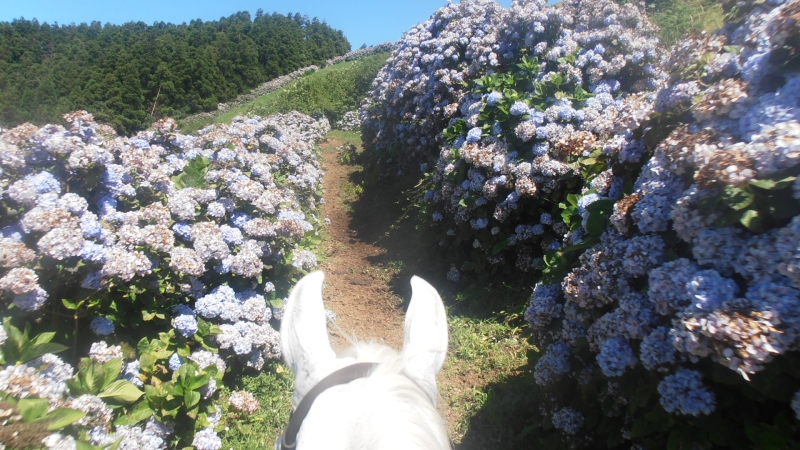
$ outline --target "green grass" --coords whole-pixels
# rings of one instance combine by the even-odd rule
[[[360,148],[362,145],[362,141],[360,132],[355,131],[331,130],[326,137],[328,139],[333,139],[341,141],[346,143],[350,143]]]
[[[240,450],[261,449],[271,450],[289,419],[293,386],[293,375],[283,364],[274,361],[266,364],[262,372],[254,376],[241,376],[234,384],[234,390],[245,390],[255,395],[260,404],[259,410],[253,414],[229,414],[221,424],[226,430],[222,433],[223,443],[223,448]],[[226,398],[229,394],[226,389],[222,394]]]
[[[699,34],[704,31],[710,32],[719,28],[724,24],[724,13],[721,3],[715,0],[657,0],[648,6],[648,13],[651,21],[660,27],[659,38],[666,45],[672,45],[688,34]]]
[[[181,131],[187,134],[192,133],[212,123],[228,123],[237,115],[251,116],[256,115],[264,117],[277,113],[287,113],[294,110],[307,114],[325,114],[332,123],[340,118],[345,112],[357,109],[361,101],[371,88],[371,84],[378,71],[383,66],[390,53],[380,53],[362,58],[358,60],[343,62],[289,82],[283,89],[262,96],[211,119],[206,119],[190,122],[179,122]]]
[[[527,369],[528,353],[535,350],[523,333],[525,323],[521,319],[521,311],[528,297],[523,291],[501,286],[493,288],[462,288],[455,296],[454,305],[449,308],[450,346],[445,364],[438,378],[440,394],[451,410],[449,419],[452,429],[452,437],[458,449],[489,449],[499,445],[510,449],[524,434],[524,430],[533,414],[530,395],[535,389],[532,373]]]

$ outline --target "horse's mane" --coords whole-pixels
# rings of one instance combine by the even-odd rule
[[[406,364],[402,354],[391,348],[375,342],[361,342],[350,340],[354,344],[337,355],[341,358],[353,358],[357,362],[378,362],[379,364],[364,382],[360,390],[363,398],[368,400],[358,404],[362,409],[359,418],[364,419],[366,423],[358,423],[354,430],[359,434],[353,437],[351,442],[358,443],[352,450],[397,449],[447,449],[451,448],[446,424],[435,408],[436,398],[433,398],[402,372]]]

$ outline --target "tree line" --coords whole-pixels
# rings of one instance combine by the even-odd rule
[[[82,108],[94,114],[99,121],[112,125],[119,133],[128,134],[147,127],[155,119],[166,116],[177,117],[215,109],[218,103],[226,101],[268,80],[312,64],[322,65],[328,59],[350,51],[350,44],[341,31],[333,29],[324,22],[296,14],[265,14],[260,9],[253,20],[248,12],[240,12],[216,21],[194,20],[187,24],[129,22],[122,25],[102,24],[98,22],[64,25],[43,23],[22,18],[0,23],[0,125],[10,127],[25,122],[39,124],[60,122],[63,113]]]

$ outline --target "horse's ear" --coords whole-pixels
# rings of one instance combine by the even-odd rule
[[[327,332],[326,319],[322,298],[322,285],[325,275],[320,271],[315,271],[303,277],[292,290],[281,323],[281,343],[284,360],[295,375],[295,379],[293,403],[295,407],[310,389],[328,373],[331,363],[335,358],[335,354],[331,347]]]
[[[403,353],[406,359],[405,374],[416,381],[419,386],[423,388],[435,404],[438,394],[435,377],[443,365],[448,347],[448,334],[445,308],[439,295],[435,288],[421,278],[415,276],[411,278],[412,296],[406,315],[404,327],[404,338]]]

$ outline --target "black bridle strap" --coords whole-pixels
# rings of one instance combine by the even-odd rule
[[[329,388],[348,383],[357,379],[366,377],[370,372],[378,363],[367,362],[365,363],[357,363],[338,370],[330,374],[318,383],[306,394],[290,417],[289,422],[281,438],[280,450],[291,450],[295,448],[296,444],[296,438],[303,421],[307,415],[315,399],[322,393]]]

